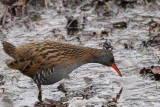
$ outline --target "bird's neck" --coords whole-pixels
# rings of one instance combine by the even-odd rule
[[[100,62],[101,54],[103,50],[99,49],[94,49],[96,50],[92,51],[91,56],[85,63],[99,63]]]

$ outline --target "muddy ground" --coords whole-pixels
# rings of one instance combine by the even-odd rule
[[[47,5],[39,3],[31,3],[27,5],[23,15],[21,5],[13,8],[18,12],[8,11],[5,19],[3,18],[6,8],[4,4],[0,3],[0,16],[1,20],[0,31],[0,39],[12,43],[16,46],[34,41],[47,40],[53,40],[78,45],[102,49],[105,41],[107,42],[108,48],[112,49],[117,65],[123,76],[122,78],[118,76],[116,72],[111,68],[98,64],[86,64],[75,70],[69,75],[69,79],[66,78],[59,82],[52,85],[42,86],[44,103],[40,104],[37,99],[38,93],[36,85],[32,79],[21,74],[19,71],[11,70],[5,65],[5,60],[11,58],[5,54],[1,44],[0,48],[0,107],[31,107],[33,106],[38,107],[42,106],[49,107],[53,106],[62,107],[118,107],[160,107],[160,90],[158,86],[156,89],[156,82],[160,87],[160,83],[146,76],[142,76],[139,72],[144,67],[149,68],[153,65],[156,66],[160,66],[160,0],[89,0],[85,1],[81,0],[47,0],[49,1]],[[60,84],[62,88],[57,88]]]

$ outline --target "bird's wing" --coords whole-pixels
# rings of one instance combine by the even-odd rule
[[[35,55],[35,56],[30,59],[28,63],[24,66],[23,70],[21,70],[22,74],[23,72],[24,74],[29,76],[32,77],[36,75],[36,73],[41,72],[45,70],[46,70],[50,69],[58,64],[60,64],[64,62],[68,62],[69,63],[73,61],[69,55],[66,55],[66,52],[61,50],[61,51],[57,49],[53,49],[51,50],[47,50]]]

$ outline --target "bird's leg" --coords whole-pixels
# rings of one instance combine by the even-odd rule
[[[156,82],[156,89],[158,89],[157,80]]]
[[[41,103],[42,101],[42,92],[41,85],[37,84],[39,92],[38,97],[38,99]]]

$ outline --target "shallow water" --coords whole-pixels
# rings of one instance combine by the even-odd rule
[[[98,64],[86,64],[75,70],[69,75],[71,79],[64,79],[61,81],[52,85],[46,86],[42,86],[43,92],[43,99],[47,98],[53,100],[58,101],[62,98],[65,98],[65,94],[57,89],[60,83],[64,83],[66,89],[70,97],[62,103],[68,103],[69,107],[86,107],[84,106],[93,107],[101,107],[102,105],[107,106],[109,101],[116,97],[122,87],[123,87],[122,93],[116,104],[119,107],[160,107],[160,89],[156,89],[156,82],[147,78],[140,77],[139,70],[144,67],[148,67],[152,65],[158,65],[158,59],[155,55],[160,56],[160,51],[155,47],[151,47],[140,49],[140,46],[143,40],[147,41],[150,37],[149,36],[148,27],[146,24],[150,22],[153,18],[154,21],[160,21],[160,6],[141,6],[139,5],[134,8],[128,8],[125,10],[121,8],[119,13],[115,16],[111,17],[99,17],[91,11],[88,11],[84,14],[87,14],[87,23],[84,29],[77,34],[71,36],[67,35],[66,27],[67,21],[66,16],[67,14],[72,15],[79,18],[82,14],[78,9],[74,11],[70,10],[61,14],[57,13],[55,9],[51,8],[41,10],[40,12],[42,20],[34,22],[28,22],[29,26],[28,30],[26,26],[22,20],[28,19],[25,17],[20,20],[14,18],[14,22],[11,22],[5,25],[5,28],[2,29],[0,35],[6,35],[0,39],[5,40],[14,44],[14,45],[18,45],[26,43],[33,41],[45,40],[56,40],[61,42],[97,48],[101,49],[103,43],[105,39],[109,39],[113,47],[114,47],[113,52],[115,57],[116,63],[121,72],[123,76],[122,78],[118,76],[116,72],[112,68],[108,67]],[[2,49],[2,47],[0,44],[0,74],[4,76],[5,85],[0,86],[0,107],[7,107],[34,106],[35,102],[37,102],[38,91],[35,83],[29,78],[23,75],[18,71],[8,69],[5,64],[5,59],[11,58],[5,54]],[[126,29],[112,29],[111,33],[112,23],[124,21],[128,24]],[[102,30],[107,30],[110,32],[108,37],[105,35],[91,38],[87,36],[95,31],[98,35]],[[93,88],[87,91],[91,95],[89,99],[83,99],[80,93],[85,93],[85,91],[89,87]],[[124,43],[126,43],[133,46],[133,49],[124,49]],[[76,38],[77,35],[80,35],[82,41],[80,45]],[[64,36],[64,39],[58,39],[57,36]],[[2,94],[2,88],[5,88],[5,93]],[[78,92],[78,95],[73,95]],[[53,33],[53,29],[55,32]]]

